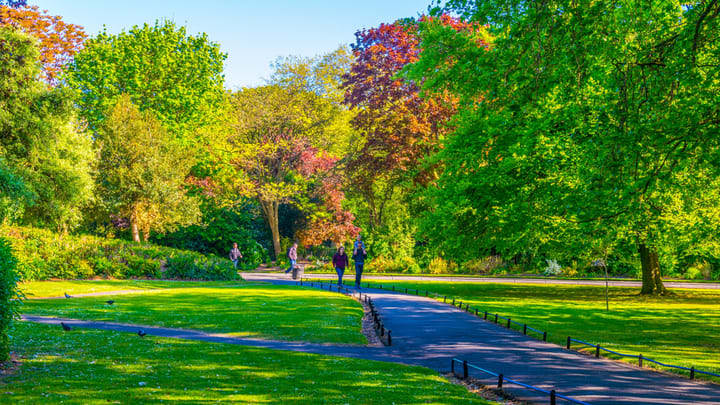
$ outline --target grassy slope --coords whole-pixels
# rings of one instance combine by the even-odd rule
[[[59,327],[19,322],[12,332],[15,354],[22,358],[22,365],[18,373],[0,378],[0,403],[60,403],[81,404],[174,402],[193,403],[227,402],[274,404],[385,404],[390,403],[487,404],[463,388],[451,384],[429,369],[394,364],[246,347],[159,338],[140,338],[134,335],[96,330],[76,330],[65,334]]]
[[[224,282],[216,283],[174,283],[175,288],[137,294],[45,300],[28,300],[20,307],[21,313],[91,320],[96,320],[202,330],[220,333],[296,341],[360,344],[365,344],[366,340],[361,331],[362,306],[350,298],[337,294],[310,289],[262,284],[229,284]],[[65,282],[63,288],[67,288],[68,292],[78,293],[93,288],[93,282]],[[37,284],[32,289],[41,296],[57,287],[46,283],[47,288]],[[159,287],[162,281],[136,282],[135,287]],[[110,299],[117,301],[111,306],[104,303]],[[127,289],[122,285],[117,285],[117,289]]]
[[[495,312],[547,332],[549,341],[564,345],[567,335],[625,353],[643,355],[665,363],[698,368],[716,373],[720,372],[720,342],[717,338],[717,333],[720,328],[720,291],[706,290],[673,290],[675,295],[664,297],[645,297],[638,294],[638,288],[610,288],[610,312],[605,311],[604,287],[555,285],[480,284],[469,283],[382,281],[383,285],[392,285],[427,290],[459,299],[482,311]]]

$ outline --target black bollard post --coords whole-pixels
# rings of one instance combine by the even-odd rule
[[[454,364],[455,364],[455,360],[453,359],[451,359],[451,372],[454,376],[455,375]]]
[[[405,294],[409,293],[408,292],[407,286],[405,289]]]
[[[571,338],[569,335],[567,338],[566,348],[569,350],[571,347]]]
[[[497,325],[498,321],[498,315],[496,312],[495,317],[494,323],[495,322]]]
[[[638,359],[639,367],[643,368],[643,355],[641,354],[639,354]]]
[[[596,345],[596,350],[595,357],[598,358],[600,357],[600,345],[598,345],[600,344]]]
[[[391,346],[392,344],[391,332],[389,329],[387,332],[388,344],[388,346]]]
[[[426,289],[425,293],[425,297],[428,297],[428,292]]]
[[[547,333],[545,330],[543,333],[543,341],[547,341]]]
[[[691,366],[690,371],[690,379],[694,379],[695,377],[695,370],[694,366]]]
[[[524,324],[523,327],[523,334],[526,335],[527,335],[527,324]]]
[[[487,320],[488,312],[486,311],[484,311],[484,318],[482,319]]]
[[[508,318],[507,321],[507,328],[510,329],[511,327],[511,318]]]
[[[503,385],[503,381],[504,379],[503,374],[499,374],[498,377],[498,389],[501,389]]]
[[[452,303],[453,306],[455,306],[455,298],[453,298]]]
[[[475,315],[478,316],[478,310],[476,307],[475,311]]]
[[[551,390],[550,393],[550,405],[556,405],[556,392],[555,390]]]
[[[463,379],[467,379],[468,377],[468,364],[467,360],[464,360],[463,363]]]

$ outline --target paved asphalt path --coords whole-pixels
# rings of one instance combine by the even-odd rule
[[[363,293],[371,297],[387,328],[392,331],[393,343],[392,347],[372,347],[345,345],[330,345],[242,338],[196,331],[101,322],[66,320],[68,324],[80,327],[136,332],[140,328],[151,335],[226,343],[395,362],[428,367],[443,372],[449,371],[451,358],[456,357],[524,383],[530,384],[593,404],[720,404],[720,386],[642,369],[623,363],[595,358],[566,350],[559,346],[530,338],[483,320],[449,305],[427,298],[363,288]],[[519,398],[539,403],[548,403],[547,397],[506,384],[505,388]],[[46,323],[59,323],[61,319],[26,315],[24,320]],[[496,384],[496,378],[485,378],[471,369],[471,375],[482,379],[489,385]],[[280,280],[266,275],[265,280],[276,284],[295,284],[289,280]],[[262,277],[251,277],[259,282]]]
[[[605,286],[605,280],[576,280],[529,278],[468,277],[456,276],[444,276],[440,277],[424,276],[396,276],[370,275],[362,279],[381,280],[408,281],[469,282],[480,283],[503,283],[526,284],[556,284],[579,285],[590,285]],[[669,288],[698,289],[720,289],[720,283],[665,281],[664,285]],[[241,275],[247,280],[265,280],[270,279],[287,280],[289,275],[282,273],[269,273],[245,272]],[[614,287],[641,287],[641,281],[635,281],[610,280],[608,284]],[[337,276],[333,274],[308,273],[304,275],[305,278],[337,280]],[[355,274],[346,274],[343,279],[349,282],[354,282]]]

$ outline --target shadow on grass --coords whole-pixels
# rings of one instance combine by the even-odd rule
[[[450,384],[436,373],[428,369],[395,364],[246,347],[158,338],[145,338],[114,332],[87,330],[64,333],[60,328],[46,325],[17,323],[12,330],[14,351],[23,359],[21,368],[17,374],[2,378],[0,386],[0,402],[58,403],[157,402],[162,400],[184,403],[230,402],[274,404],[337,403],[435,403],[439,404],[486,403],[461,387]]]

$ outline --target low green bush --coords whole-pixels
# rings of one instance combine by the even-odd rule
[[[8,330],[14,316],[15,306],[17,302],[18,294],[16,289],[17,281],[17,277],[16,270],[17,262],[13,254],[10,242],[4,238],[0,238],[0,364],[8,359],[9,351],[9,341]]]
[[[22,280],[79,279],[98,277],[127,278],[153,278],[215,280],[227,280],[239,278],[232,262],[225,258],[148,244],[141,244],[119,240],[108,239],[84,235],[76,236],[58,234],[47,230],[25,227],[1,227],[2,234],[8,238],[14,249],[17,260],[17,272]]]

